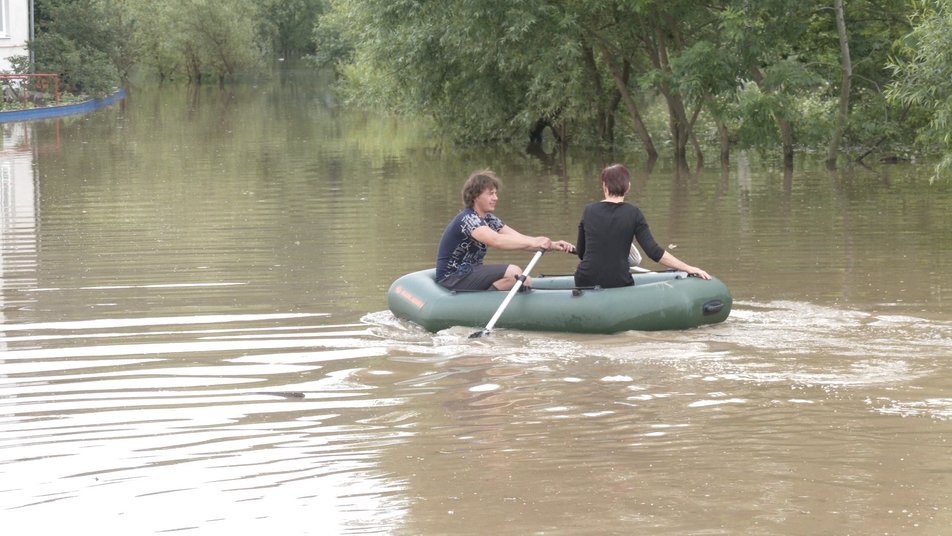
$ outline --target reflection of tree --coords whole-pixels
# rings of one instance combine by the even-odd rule
[[[550,152],[546,152],[544,144],[541,140],[536,141],[534,140],[529,142],[526,147],[525,152],[539,161],[542,165],[542,170],[546,173],[552,175],[565,175],[565,147],[553,145]]]
[[[684,167],[680,165],[675,165],[671,182],[670,197],[670,207],[668,213],[668,222],[669,236],[657,236],[656,238],[663,247],[675,240],[679,242],[685,239],[690,239],[696,232],[692,225],[693,219],[689,214],[692,206],[691,196],[697,185],[691,173]],[[693,260],[693,256],[690,255],[686,258],[692,258],[690,262],[700,264],[702,260]],[[671,252],[677,256],[678,252]]]

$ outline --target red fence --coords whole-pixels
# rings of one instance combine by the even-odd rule
[[[60,100],[59,85],[59,74],[52,74],[40,73],[38,74],[0,74],[0,81],[13,80],[24,80],[17,88],[10,87],[17,93],[23,105],[29,99],[31,90],[36,94],[48,94],[52,86],[53,99],[55,104],[59,104]]]

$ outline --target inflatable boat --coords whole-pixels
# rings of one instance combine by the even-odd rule
[[[679,271],[633,273],[634,286],[609,289],[575,287],[573,276],[540,276],[532,278],[532,289],[516,293],[495,324],[497,328],[542,331],[608,334],[632,330],[649,331],[686,329],[724,321],[730,313],[733,299],[726,285],[716,278],[704,280]],[[396,317],[408,320],[433,333],[454,326],[484,327],[509,293],[501,291],[449,291],[435,282],[435,269],[429,269],[406,274],[392,283],[388,292],[389,309]]]

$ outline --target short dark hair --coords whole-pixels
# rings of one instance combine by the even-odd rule
[[[630,175],[628,170],[623,164],[612,164],[602,170],[601,178],[602,182],[607,188],[608,194],[614,196],[624,196],[627,192],[630,186]]]
[[[463,185],[462,194],[464,205],[469,208],[473,208],[475,199],[485,191],[494,188],[499,191],[502,182],[496,176],[494,172],[488,169],[484,169],[471,174]]]

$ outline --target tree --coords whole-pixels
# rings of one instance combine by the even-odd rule
[[[842,77],[839,104],[835,122],[836,126],[830,141],[827,159],[827,167],[835,169],[840,144],[849,116],[850,94],[852,79],[852,62],[849,49],[849,44],[846,27],[843,0],[834,0],[834,7],[837,31],[839,37],[842,69]]]
[[[886,93],[889,99],[903,105],[922,109],[929,115],[928,125],[920,130],[920,140],[926,143],[935,143],[943,148],[944,156],[936,168],[936,174],[942,174],[952,169],[952,3],[948,0],[937,0],[933,2],[918,2],[911,18],[913,29],[900,44],[897,52],[888,65],[894,73],[894,80],[887,89]]]
[[[315,50],[315,43],[311,36],[319,17],[326,9],[325,0],[265,0],[259,4],[258,13],[259,22],[258,31],[262,43],[266,45],[271,52],[282,58],[297,58],[313,54]]]
[[[621,124],[630,138],[642,144],[649,161],[657,156],[658,138],[671,147],[677,165],[686,165],[692,144],[700,164],[702,140],[718,144],[725,163],[732,146],[768,148],[780,146],[785,165],[791,166],[798,147],[826,147],[831,162],[846,148],[877,143],[898,130],[895,112],[883,98],[885,53],[904,24],[897,18],[907,6],[907,0],[854,0],[849,3],[850,36],[842,0],[715,0],[703,3],[686,0],[463,0],[451,3],[410,0],[334,0],[318,24],[316,55],[324,65],[336,65],[345,94],[351,102],[431,116],[461,142],[537,140],[549,127],[559,138],[577,143],[615,143]],[[666,133],[651,122],[659,101],[667,118]]]
[[[744,112],[740,106],[728,106],[747,77],[765,85],[775,81],[772,63],[779,60],[787,71],[798,62],[786,62],[780,49],[799,36],[770,9],[798,5],[792,0],[774,0],[771,6],[739,12],[728,2],[701,4],[687,0],[583,0],[506,2],[499,0],[471,0],[452,4],[373,0],[338,0],[321,20],[319,34],[341,36],[348,54],[340,65],[343,86],[351,101],[432,115],[461,141],[512,140],[529,131],[532,140],[547,125],[564,137],[613,143],[617,112],[624,110],[650,161],[658,155],[642,109],[658,95],[666,102],[668,133],[676,162],[686,165],[688,145],[697,143],[695,128],[703,111],[715,114],[724,156],[729,149],[730,110]],[[807,85],[790,88],[789,79],[764,87],[778,106],[771,112],[783,135],[786,151],[793,159],[793,122],[783,97]],[[731,39],[730,13],[741,13],[743,20],[766,27],[765,31],[740,31]],[[724,48],[740,51],[735,60],[723,53]]]
[[[149,70],[157,76],[160,82],[172,79],[184,71],[186,56],[183,52],[183,44],[182,31],[178,26],[177,6],[170,2],[148,2],[129,0],[124,7],[129,18],[140,22],[135,25],[133,37],[141,66]],[[150,21],[147,24],[140,21]]]
[[[190,82],[201,83],[208,77],[216,79],[220,85],[242,72],[254,71],[260,64],[263,48],[259,44],[259,35],[255,21],[259,19],[258,4],[252,0],[125,0],[125,10],[129,18],[135,21],[134,41],[143,64],[153,70],[161,80],[170,79],[183,74]]]
[[[134,63],[134,50],[128,45],[132,31],[130,24],[119,16],[116,4],[109,0],[75,0],[71,1],[39,0],[37,4],[36,37],[28,45],[34,56],[34,71],[59,73],[63,89],[77,94],[84,93],[94,96],[102,96],[114,90],[128,75]]]
[[[910,8],[910,2],[906,0],[852,0],[848,3],[849,13],[849,45],[852,58],[852,76],[849,117],[842,141],[841,151],[854,151],[859,162],[888,143],[897,143],[908,147],[908,141],[915,138],[914,132],[919,124],[918,114],[907,106],[887,100],[884,90],[890,81],[892,72],[886,67],[894,47],[912,29],[907,14]],[[831,71],[831,80],[835,80]]]
[[[220,2],[216,0],[184,0],[181,12],[181,27],[184,28],[187,41],[187,49],[197,58],[189,64],[189,79],[199,81],[206,72],[210,72],[222,86],[227,78],[236,74],[240,71],[254,68],[260,58],[260,50],[255,46],[256,40],[254,21],[256,4],[251,0],[232,0],[228,2]]]
[[[494,0],[474,0],[462,3],[421,3],[405,0],[342,0],[334,4],[334,11],[320,20],[324,35],[338,35],[353,47],[353,53],[346,64],[341,65],[342,87],[352,102],[433,116],[457,139],[469,142],[522,139],[538,121],[566,123],[575,119],[574,114],[590,112],[588,101],[580,111],[570,97],[579,82],[582,53],[575,40],[563,40],[565,33],[559,29],[558,13],[543,1],[534,0],[503,5]]]

